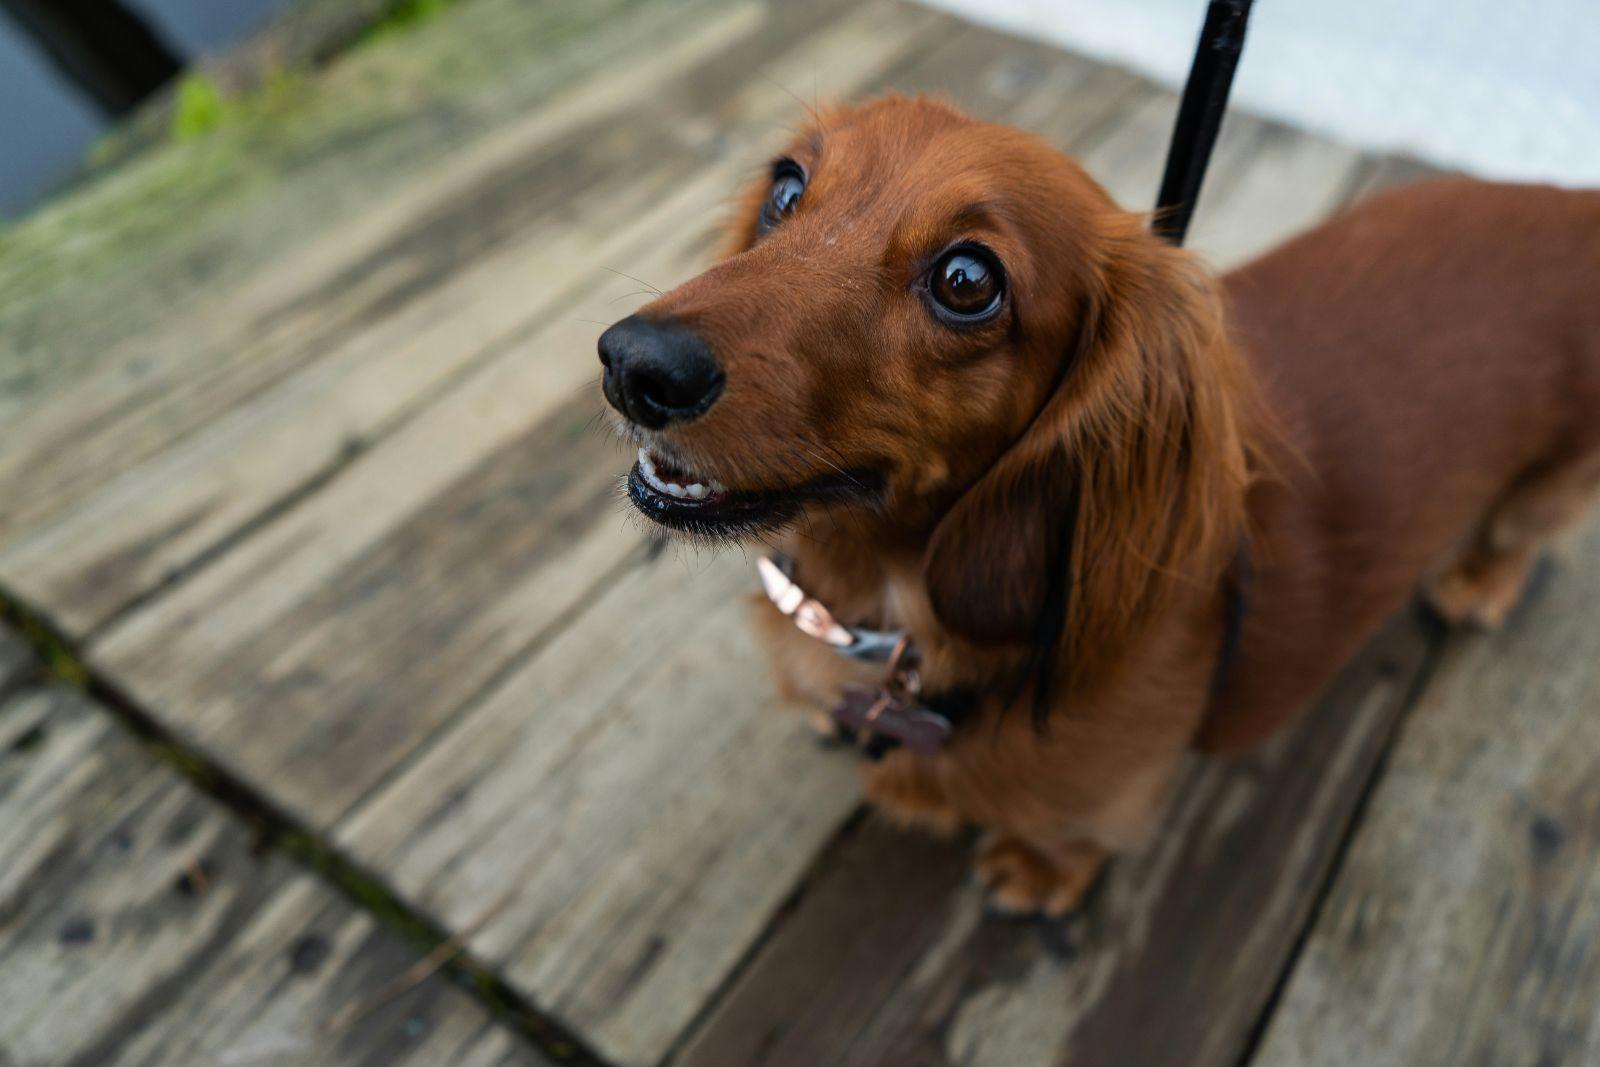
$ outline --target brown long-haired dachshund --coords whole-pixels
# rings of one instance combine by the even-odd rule
[[[1192,255],[1164,244],[1071,161],[1031,135],[974,121],[938,102],[889,98],[820,115],[742,199],[727,259],[608,330],[600,340],[605,393],[641,454],[626,487],[637,508],[664,526],[700,538],[759,541],[781,551],[758,615],[786,694],[873,738],[879,761],[864,764],[868,797],[898,819],[941,827],[975,822],[988,830],[977,864],[997,906],[1059,914],[1075,906],[1110,854],[1146,836],[1184,750],[1235,752],[1264,738],[1301,708],[1421,581],[1446,618],[1495,625],[1508,615],[1545,540],[1579,518],[1600,488],[1600,194],[1454,180],[1382,194],[1219,281]]]

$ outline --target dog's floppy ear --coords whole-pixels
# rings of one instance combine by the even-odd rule
[[[1240,408],[1252,395],[1241,360],[1226,338],[1215,285],[1196,261],[1147,233],[1139,217],[1118,213],[1104,221],[1100,259],[1081,321],[1055,388],[1024,433],[955,504],[934,531],[924,559],[925,578],[936,617],[952,632],[979,645],[1028,645],[1041,672],[1035,692],[1053,682],[1083,681],[1140,630],[1172,580],[1215,581],[1243,532],[1247,464],[1238,425]]]
[[[1001,461],[963,496],[938,525],[926,551],[925,576],[934,612],[943,625],[971,642],[986,645],[1031,643],[1049,600],[1066,579],[1064,564],[1072,558],[1080,496],[1079,473],[1067,454],[1068,443],[1037,427],[1016,443]]]

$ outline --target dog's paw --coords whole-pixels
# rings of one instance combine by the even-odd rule
[[[1520,602],[1530,577],[1531,561],[1520,559],[1504,559],[1469,571],[1463,567],[1455,567],[1437,576],[1426,586],[1425,595],[1429,605],[1447,624],[1456,627],[1472,626],[1489,631],[1501,630]]]
[[[981,847],[975,865],[975,873],[986,889],[989,905],[993,910],[1007,914],[1041,914],[1057,919],[1076,910],[1104,866],[1109,854],[1094,844],[1080,843],[1065,847],[1047,855],[1019,838],[1003,834],[990,836]]]

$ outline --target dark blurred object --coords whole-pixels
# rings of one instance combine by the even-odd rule
[[[116,0],[0,0],[0,4],[36,42],[57,68],[109,115],[122,116],[134,110],[143,100],[174,78],[183,67],[180,59],[150,28],[143,19]]]

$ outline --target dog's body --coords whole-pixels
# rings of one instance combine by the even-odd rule
[[[1200,738],[1209,746],[1231,751],[1258,739],[1307,701],[1385,617],[1397,610],[1427,573],[1433,602],[1452,621],[1498,626],[1512,607],[1544,538],[1580,516],[1600,486],[1600,193],[1448,180],[1407,187],[1371,199],[1226,278],[1233,328],[1300,460],[1280,460],[1281,479],[1260,482],[1251,499],[1251,523],[1261,543],[1261,567],[1239,663]]]
[[[866,771],[869,798],[901,819],[944,827],[976,822],[991,831],[978,865],[999,905],[1059,912],[1074,906],[1109,854],[1147,835],[1180,757],[1191,747],[1233,753],[1267,736],[1312,696],[1424,578],[1446,616],[1495,624],[1509,611],[1545,538],[1579,517],[1600,486],[1600,195],[1447,181],[1383,195],[1227,277],[1221,297],[1191,256],[1162,246],[1069,162],[1025,136],[971,122],[936,104],[893,100],[828,116],[777,167],[766,206],[742,215],[732,259],[645,309],[647,338],[602,339],[608,394],[661,467],[714,473],[707,503],[636,468],[629,490],[645,513],[702,534],[783,528],[798,582],[847,623],[906,630],[919,649],[924,692],[971,694],[975,709],[936,756],[896,750]],[[875,682],[882,669],[846,660],[763,603],[756,613],[787,695],[812,708],[831,706],[845,681]],[[771,448],[785,449],[812,480],[773,471]],[[1224,657],[1230,611],[1244,604],[1242,641]]]

